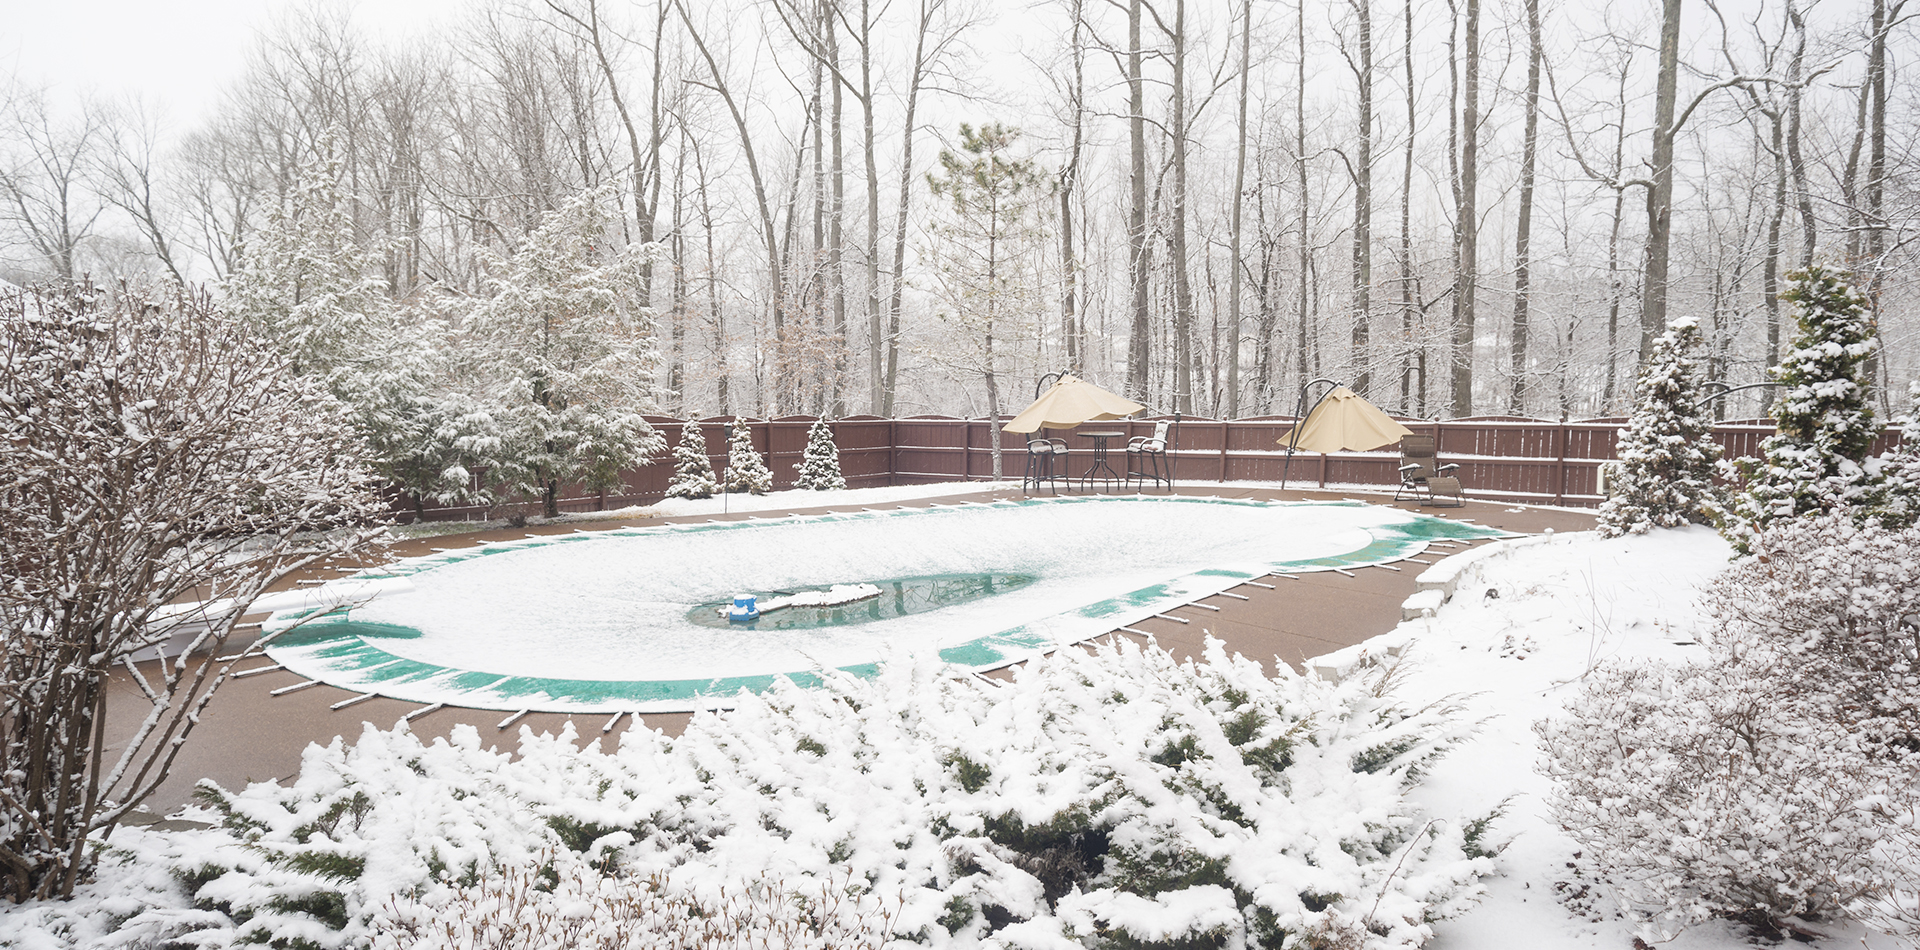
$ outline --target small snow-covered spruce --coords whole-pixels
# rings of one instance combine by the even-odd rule
[[[0,918],[0,944],[19,926],[70,934],[77,943],[111,926],[124,941],[409,946],[409,934],[459,934],[480,923],[499,933],[547,933],[557,920],[580,921],[582,946],[592,946],[642,898],[659,914],[759,887],[799,897],[837,893],[835,900],[772,914],[772,926],[810,912],[809,931],[863,947],[876,937],[949,948],[1000,946],[1010,922],[1028,946],[1065,946],[1099,936],[1114,946],[1331,946],[1307,935],[1364,935],[1369,950],[1413,950],[1477,898],[1497,848],[1483,815],[1427,815],[1406,795],[1426,766],[1473,730],[1449,702],[1408,709],[1387,695],[1378,669],[1331,684],[1283,670],[1275,677],[1211,639],[1197,661],[1130,644],[1036,659],[1007,682],[956,678],[936,657],[883,665],[871,681],[829,671],[819,689],[785,682],[723,714],[696,716],[676,740],[633,729],[612,754],[583,748],[569,726],[559,737],[522,730],[518,756],[488,749],[470,727],[428,743],[400,728],[308,750],[296,780],[231,792],[205,787],[222,827],[173,836],[128,829],[110,865],[82,899]],[[718,919],[710,946],[746,946],[757,923]],[[680,928],[669,921],[657,938],[638,926],[620,947],[668,947]]]
[[[1666,332],[1659,337],[1637,383],[1637,405],[1626,427],[1620,432],[1609,495],[1599,510],[1598,531],[1606,537],[1643,533],[1652,528],[1712,523],[1722,504],[1713,480],[1722,449],[1712,438],[1712,423],[1697,407],[1700,397],[1700,361],[1697,355],[1703,341],[1697,318],[1683,317],[1670,322]]]
[[[803,454],[803,460],[798,466],[798,475],[794,488],[810,490],[837,490],[846,488],[846,483],[840,469],[839,456],[831,425],[822,419],[814,422],[809,431],[809,438]]]
[[[682,428],[681,437],[673,452],[674,472],[665,496],[694,499],[709,498],[720,488],[707,453],[707,447],[701,427],[697,421],[688,420]]]
[[[733,424],[728,456],[728,466],[725,475],[725,490],[729,493],[767,494],[772,488],[772,474],[764,459],[753,447],[751,429],[744,419],[736,418]]]
[[[1840,511],[1776,522],[1752,538],[1753,556],[1740,560],[1710,587],[1706,606],[1714,636],[1705,663],[1683,665],[1654,663],[1606,668],[1595,674],[1561,718],[1536,725],[1546,753],[1542,769],[1557,782],[1551,805],[1554,818],[1579,844],[1586,867],[1656,938],[1716,917],[1772,926],[1791,916],[1850,915],[1892,932],[1920,933],[1911,862],[1920,855],[1920,693],[1915,647],[1920,641],[1920,528],[1890,529]]]
[[[1783,388],[1773,407],[1778,432],[1763,443],[1761,460],[1736,462],[1729,471],[1745,480],[1744,488],[1735,498],[1721,527],[1738,552],[1746,554],[1756,533],[1774,521],[1849,505],[1862,515],[1870,512],[1876,486],[1871,472],[1861,464],[1877,434],[1862,377],[1865,364],[1879,346],[1866,300],[1850,283],[1851,274],[1815,266],[1788,276],[1795,282],[1781,297],[1793,303],[1799,331],[1785,360],[1771,371]]]

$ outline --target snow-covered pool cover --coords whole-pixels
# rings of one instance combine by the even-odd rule
[[[407,576],[414,589],[312,620],[273,639],[266,651],[289,670],[346,689],[414,701],[488,709],[578,712],[665,712],[729,706],[739,690],[764,690],[781,675],[811,685],[826,668],[868,675],[888,656],[932,649],[958,668],[986,671],[1089,638],[1272,572],[1312,572],[1394,561],[1421,553],[1430,539],[1502,537],[1500,530],[1360,503],[1278,503],[1216,499],[1134,497],[1042,499],[720,523],[661,525],[487,544],[399,562],[364,577]],[[689,609],[742,591],[791,589],[987,571],[1034,575],[1038,580],[1010,592],[937,610],[860,624],[795,630],[717,629],[688,622]],[[270,633],[302,617],[300,611],[283,611],[268,623]]]

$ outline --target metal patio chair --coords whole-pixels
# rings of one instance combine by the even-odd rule
[[[1436,456],[1436,441],[1433,436],[1410,434],[1401,439],[1401,465],[1397,468],[1401,480],[1394,501],[1415,500],[1422,506],[1430,505],[1442,506],[1442,499],[1451,498],[1453,507],[1464,506],[1463,492],[1458,477],[1451,474],[1461,467],[1456,463],[1440,464]]]
[[[1058,481],[1063,475],[1068,463],[1069,453],[1068,447],[1063,439],[1030,439],[1027,443],[1027,462],[1022,484],[1023,494],[1037,490],[1043,480],[1052,486],[1053,492],[1058,495]]]
[[[1170,422],[1162,420],[1157,422],[1152,436],[1131,438],[1125,448],[1127,467],[1126,479],[1129,487],[1133,487],[1136,483],[1143,487],[1147,479],[1152,479],[1156,486],[1170,485],[1170,471],[1166,464]]]

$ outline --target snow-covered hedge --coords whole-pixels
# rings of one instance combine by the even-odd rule
[[[1591,873],[1656,930],[1666,931],[1720,916],[1771,926],[1795,915],[1854,914],[1893,931],[1920,931],[1920,909],[1914,892],[1920,839],[1920,527],[1895,530],[1857,522],[1842,508],[1828,515],[1780,521],[1752,538],[1753,555],[1738,562],[1711,587],[1705,603],[1715,633],[1704,664],[1619,666],[1596,673],[1563,718],[1539,724],[1550,774],[1557,780],[1554,818],[1580,842]]]
[[[1112,947],[1419,947],[1431,923],[1469,907],[1492,863],[1487,816],[1422,815],[1402,796],[1428,763],[1470,730],[1445,705],[1409,711],[1394,703],[1377,672],[1332,685],[1283,671],[1276,679],[1211,642],[1204,662],[1177,663],[1165,651],[1128,645],[1034,662],[1009,682],[952,678],[934,663],[890,665],[874,681],[839,678],[823,689],[780,688],[727,714],[697,716],[680,739],[632,733],[615,753],[578,748],[576,736],[523,736],[519,758],[482,750],[472,729],[427,745],[402,729],[366,732],[354,746],[310,747],[297,781],[208,795],[225,828],[167,835],[126,829],[99,880],[78,903],[25,907],[0,923],[0,942],[31,931],[48,945],[128,946],[171,939],[199,947],[265,941],[323,947],[492,945],[566,933],[593,947],[647,919],[665,947],[681,920],[702,928],[730,913],[764,931],[826,934],[832,946],[872,946],[890,938],[939,946]]]

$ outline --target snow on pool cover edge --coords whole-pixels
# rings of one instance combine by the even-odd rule
[[[376,625],[352,621],[350,609],[308,618],[309,611],[289,610],[275,613],[262,629],[268,636],[267,655],[287,670],[343,689],[425,704],[437,703],[486,710],[579,713],[662,713],[727,708],[741,691],[762,692],[783,677],[805,687],[823,683],[821,668],[778,673],[671,679],[578,679],[479,672],[398,656],[360,632]],[[1425,551],[1430,540],[1511,537],[1507,531],[1395,509],[1380,509],[1407,520],[1361,527],[1373,542],[1334,556],[1207,568],[1073,608],[938,650],[942,660],[960,670],[982,672],[1007,666],[1072,643],[1082,642],[1271,573],[1298,574],[1369,566],[1405,559]],[[793,524],[885,518],[929,509],[903,509],[698,524],[681,523],[537,537],[445,550],[359,573],[355,579],[406,577],[441,566],[505,551],[639,535],[737,530],[776,521]],[[1153,501],[1262,508],[1373,508],[1360,502],[1270,502],[1233,499],[1173,497]],[[1010,500],[933,508],[1095,504],[1135,500],[1125,496]],[[876,674],[882,657],[834,669],[864,678]],[[408,628],[393,628],[394,636],[418,635]]]

